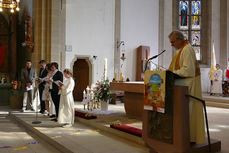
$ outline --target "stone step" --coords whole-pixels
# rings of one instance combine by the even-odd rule
[[[21,126],[26,129],[27,132],[31,134],[36,135],[34,136],[46,142],[46,144],[47,144],[51,147],[56,149],[57,150],[61,153],[75,153],[68,148],[54,140],[50,137],[44,134],[32,126],[33,125],[28,124],[28,122],[24,121],[20,118],[18,117],[14,114],[10,113],[10,116],[9,117],[16,122]]]
[[[34,119],[34,114],[30,114],[26,115],[25,112],[23,115],[19,114],[12,114],[11,112],[10,117],[13,119],[25,128],[28,132],[32,133],[38,137],[43,140],[49,145],[56,149],[62,153],[98,153],[103,152],[116,153],[120,152],[131,153],[148,153],[149,149],[144,145],[140,145],[134,142],[132,142],[122,138],[118,135],[121,131],[109,128],[109,129],[113,130],[117,132],[117,134],[110,134],[112,133],[105,130],[100,130],[95,122],[89,120],[85,120],[85,122],[90,122],[96,124],[95,128],[91,128],[81,123],[76,119],[77,126],[76,123],[73,127],[67,128],[63,128],[53,122],[48,118],[39,114],[39,120],[43,122],[39,125],[30,124]],[[130,137],[133,135],[126,135],[126,137]],[[136,135],[135,137],[132,139],[136,139]],[[109,127],[105,127],[105,129]],[[140,139],[142,138],[137,138]]]
[[[216,102],[210,101],[206,101],[206,105],[209,106],[221,108],[228,108],[229,110],[229,102],[228,104],[226,103]]]
[[[5,115],[0,114],[0,129],[1,133],[0,146],[6,146],[9,148],[0,148],[0,152],[3,153],[8,153],[13,152],[22,153],[20,152],[27,153],[35,153],[39,152],[44,153],[61,153],[56,149],[48,145],[47,144],[46,142],[40,139],[31,133],[30,133],[25,129],[21,126],[19,125],[11,119],[11,117]]]
[[[88,120],[81,118],[77,117],[76,120],[77,121],[78,121],[84,124],[98,129],[109,133],[113,135],[115,135],[124,139],[126,139],[130,141],[134,142],[141,145],[145,145],[145,144],[142,138],[128,133],[120,131],[116,129],[110,128],[109,125],[107,125],[105,126],[95,122],[94,120]]]
[[[211,96],[203,96],[203,100],[210,102],[208,101],[219,103],[224,103],[229,104],[229,98],[227,97],[217,97],[213,96],[215,97]]]

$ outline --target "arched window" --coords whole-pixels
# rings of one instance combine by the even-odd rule
[[[178,2],[179,8],[179,13],[178,26],[179,30],[183,32],[187,40],[189,40],[195,51],[197,60],[199,60],[200,61],[202,56],[201,55],[202,47],[201,40],[202,34],[201,36],[202,23],[201,25],[202,17],[202,1],[200,0],[179,0],[179,4]]]

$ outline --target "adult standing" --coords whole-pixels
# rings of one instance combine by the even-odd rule
[[[45,87],[45,83],[44,79],[47,75],[48,72],[47,71],[45,68],[46,67],[46,63],[45,60],[41,60],[39,63],[40,65],[39,77],[38,81],[39,83],[39,88],[40,102],[41,108],[40,113],[45,113],[46,109],[45,101],[43,100],[42,99],[43,92]]]
[[[197,97],[201,99],[202,98],[201,83],[200,74],[200,70],[198,62],[196,59],[195,51],[194,50],[189,43],[189,42],[184,39],[184,36],[182,32],[178,31],[174,31],[170,33],[169,38],[171,44],[177,51],[174,57],[173,58],[169,68],[169,70],[178,75],[182,77],[182,79],[178,79],[176,83],[178,85],[184,86],[188,86],[190,95]],[[205,138],[205,127],[204,123],[203,106],[201,102],[191,99],[189,101],[190,127],[190,142],[195,142],[193,143],[201,144],[205,143],[206,139]]]
[[[64,72],[64,80],[63,85],[60,86],[60,95],[61,93],[60,101],[59,114],[58,118],[58,122],[59,124],[63,124],[63,127],[69,127],[73,125],[74,123],[74,102],[73,93],[72,93],[74,89],[75,83],[72,77],[72,74],[70,70],[69,69],[65,69]]]
[[[46,109],[48,113],[51,118],[54,117],[55,117],[55,107],[53,102],[51,98],[50,88],[52,83],[49,82],[49,81],[52,77],[51,64],[47,63],[49,64],[46,64],[46,69],[48,72],[47,76],[44,79],[45,83],[45,87],[42,95],[42,100],[46,101]]]
[[[213,73],[213,82],[212,89],[212,93],[215,94],[219,95],[222,94],[222,79],[223,73],[221,69],[220,70],[220,65],[218,64],[216,64],[216,69]]]
[[[23,111],[28,110],[34,110],[32,101],[33,99],[33,90],[35,86],[36,72],[36,71],[32,66],[32,62],[29,60],[27,60],[26,63],[26,67],[21,70],[21,74],[22,88],[24,92],[23,101],[23,107],[22,109]]]
[[[60,95],[58,94],[59,90],[60,82],[63,82],[63,76],[62,72],[58,70],[58,63],[54,62],[52,63],[51,63],[52,79],[50,79],[50,82],[52,82],[51,89],[50,88],[51,92],[51,97],[55,106],[56,113],[56,117],[57,118],[53,119],[53,121],[57,121],[59,109]]]

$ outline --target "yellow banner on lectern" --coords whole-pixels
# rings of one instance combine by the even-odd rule
[[[166,71],[146,71],[145,74],[145,80],[144,84],[145,88],[144,97],[144,108],[145,110],[149,110],[156,111],[161,113],[165,113],[165,91],[166,75]]]

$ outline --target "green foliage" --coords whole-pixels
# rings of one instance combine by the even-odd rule
[[[109,80],[101,80],[103,81],[98,81],[96,84],[95,91],[94,89],[95,93],[94,95],[96,100],[101,101],[107,101],[111,99],[112,98],[112,94],[110,94],[110,87]]]

